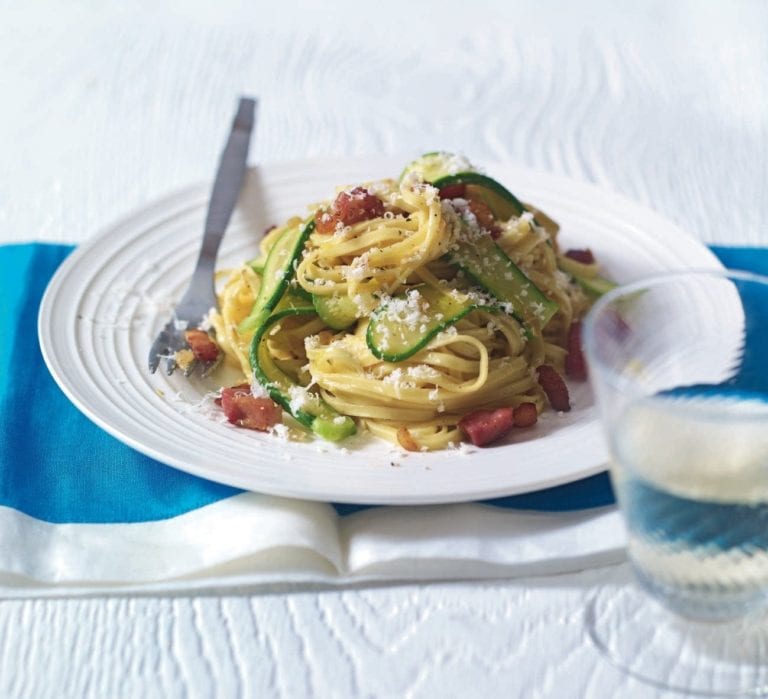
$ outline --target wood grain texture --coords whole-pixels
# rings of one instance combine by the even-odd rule
[[[0,217],[6,237],[78,240],[153,197],[210,176],[236,95],[243,90],[262,96],[262,107],[252,155],[253,162],[322,155],[411,152],[437,147],[460,149],[479,161],[502,159],[596,182],[647,203],[706,241],[725,240],[734,226],[744,243],[767,240],[763,225],[768,211],[763,185],[768,154],[768,92],[761,78],[768,63],[764,7],[758,3],[732,3],[729,10],[696,9],[696,3],[647,4],[648,11],[620,15],[593,1],[596,17],[564,7],[547,11],[523,4],[512,10],[490,4],[490,25],[480,25],[470,11],[455,8],[439,17],[414,16],[411,22],[385,21],[360,9],[322,12],[256,5],[160,11],[106,4],[45,13],[45,2],[4,10],[10,21],[0,23],[0,85],[14,106],[1,112],[0,129],[12,155],[0,160]]]
[[[628,576],[622,569],[591,571],[567,577],[531,580],[522,585],[507,583],[386,587],[336,592],[297,592],[273,595],[162,599],[154,598],[5,602],[0,605],[0,695],[18,697],[369,697],[476,696],[545,697],[619,696],[649,697],[658,695],[623,677],[599,657],[583,636],[582,608],[597,583],[623,584]]]
[[[640,200],[708,242],[766,244],[768,151],[768,6],[759,2],[647,2],[632,10],[599,0],[582,3],[441,3],[439,7],[395,1],[387,12],[346,0],[335,9],[288,3],[58,3],[43,0],[33,3],[0,2],[0,139],[0,239],[81,241],[112,220],[173,189],[210,177],[236,95],[246,91],[261,96],[261,112],[251,160],[261,162],[312,156],[418,152],[440,147],[463,151],[479,162],[501,159],[591,181]],[[0,603],[0,697],[387,697],[470,696],[553,697],[660,696],[626,678],[598,658],[583,634],[582,609],[598,583],[627,580],[621,568],[513,583],[434,585],[217,597],[10,601]]]

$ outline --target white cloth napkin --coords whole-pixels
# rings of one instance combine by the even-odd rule
[[[266,586],[304,584],[344,585],[358,582],[479,579],[557,574],[616,563],[624,558],[625,531],[615,507],[568,513],[544,513],[517,511],[476,504],[411,507],[379,507],[340,517],[330,505],[244,493],[167,520],[129,524],[53,524],[37,520],[12,509],[0,506],[0,597],[78,595],[111,592],[166,592],[207,589],[261,588]]]
[[[33,308],[52,272],[70,251],[66,246],[29,245],[0,247],[0,299],[11,313],[0,314],[0,324],[14,351],[0,358],[24,357],[0,374],[0,544],[0,596],[83,594],[110,591],[163,591],[301,584],[351,584],[363,581],[488,578],[565,572],[616,561],[622,556],[623,534],[614,508],[551,515],[480,504],[371,508],[340,516],[332,505],[248,493],[217,485],[155,463],[112,438],[90,422],[67,399],[49,376],[37,346]]]

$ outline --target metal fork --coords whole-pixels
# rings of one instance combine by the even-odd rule
[[[150,373],[154,373],[164,358],[166,374],[171,375],[177,367],[176,352],[189,347],[184,335],[186,330],[198,328],[209,311],[217,306],[214,285],[214,277],[217,252],[238,197],[246,170],[251,133],[254,125],[256,100],[241,97],[226,146],[221,157],[208,208],[201,248],[189,286],[175,309],[171,319],[157,336],[149,352],[148,364]],[[213,361],[200,361],[194,359],[183,367],[184,376],[188,376],[201,364],[201,376],[207,376],[218,363],[218,359]]]

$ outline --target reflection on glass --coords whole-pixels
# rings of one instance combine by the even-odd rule
[[[589,632],[601,650],[627,672],[663,687],[714,695],[768,694],[768,633],[764,613],[768,592],[768,279],[737,273],[679,272],[640,282],[611,292],[595,305],[585,325],[585,340],[591,375],[612,456],[611,476],[628,531],[628,555],[643,593],[635,589],[598,593],[588,613]]]

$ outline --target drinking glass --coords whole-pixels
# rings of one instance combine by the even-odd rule
[[[663,688],[715,696],[768,695],[768,319],[768,278],[731,271],[683,271],[668,273],[617,288],[597,301],[585,321],[584,340],[590,374],[611,456],[611,477],[628,534],[628,555],[637,584],[618,590],[602,587],[591,601],[587,613],[587,630],[598,648],[625,672]]]

